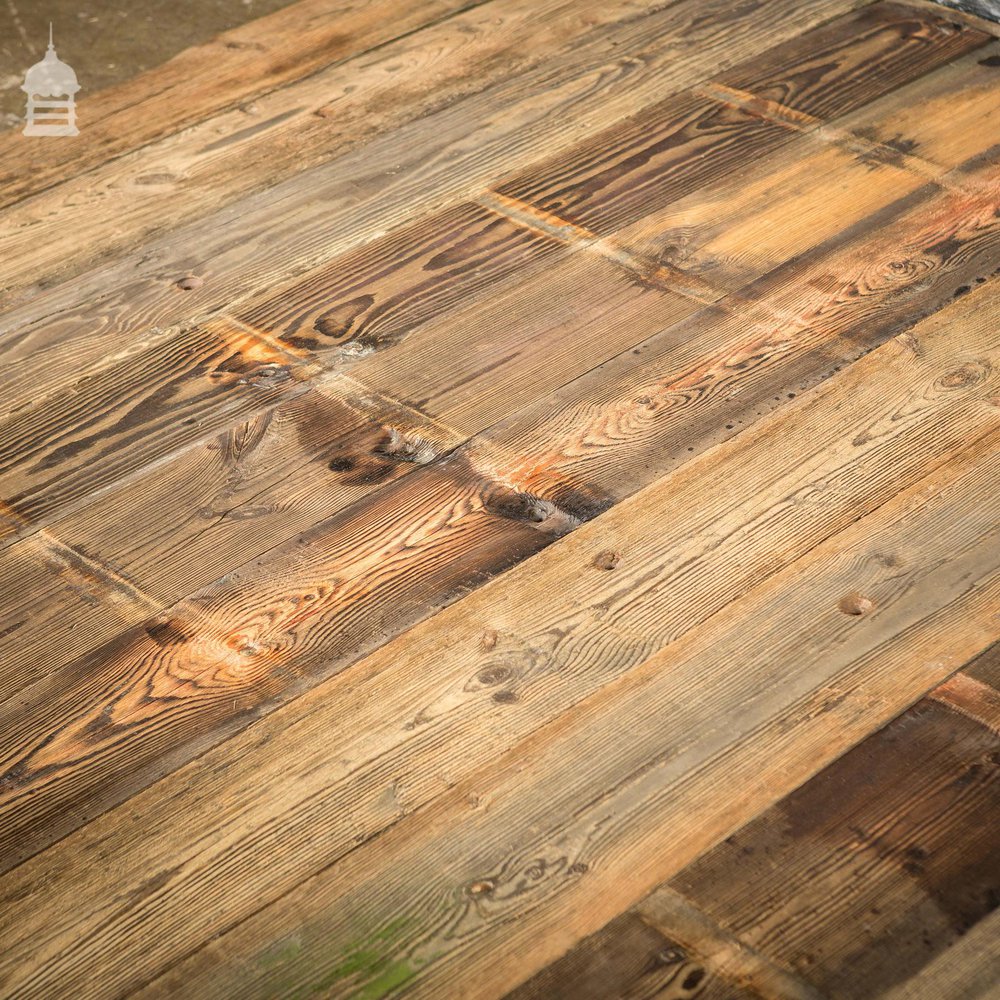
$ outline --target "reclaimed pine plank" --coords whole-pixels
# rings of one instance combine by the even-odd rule
[[[25,204],[3,211],[5,231],[0,237],[0,284],[10,297],[18,287],[42,287],[82,269],[99,251],[104,257],[140,246],[143,238],[218,209],[221,205],[324,162],[389,129],[420,118],[492,84],[523,73],[601,27],[632,19],[638,10],[633,0],[616,0],[597,9],[564,0],[493,0],[473,5],[381,45],[374,52],[347,59],[240,106],[211,116],[206,121],[54,186]],[[86,226],[89,240],[70,243],[62,236]]]
[[[48,673],[158,610],[158,606],[123,578],[41,532],[21,545],[0,552],[0,662],[0,703]]]
[[[522,275],[519,283],[490,289],[489,297],[471,298],[454,314],[437,315],[421,328],[408,330],[406,338],[376,345],[348,366],[350,375],[370,387],[410,405],[469,436],[516,411],[544,399],[556,389],[698,311],[702,304],[664,288],[651,287],[633,272],[598,256],[574,252],[564,259],[552,258],[540,274]],[[364,340],[363,332],[349,347]]]
[[[949,17],[943,12],[937,17],[927,9],[891,2],[879,2],[788,42],[715,78],[720,85],[750,93],[755,97],[813,118],[828,120],[844,114],[914,79],[922,74],[992,40],[989,36]]]
[[[535,272],[555,266],[570,253],[563,244],[549,236],[520,227],[473,203],[460,203],[387,234],[262,297],[235,311],[236,319],[296,349],[337,356],[338,350],[362,354],[390,346],[427,320],[439,320],[466,303],[475,302],[476,292],[490,292],[513,279],[521,280]]]
[[[919,355],[902,339],[885,346],[738,442],[723,445],[490,584],[212,750],[205,733],[235,702],[245,710],[261,687],[283,682],[279,668],[303,669],[310,657],[327,664],[341,623],[321,606],[336,596],[306,584],[328,574],[340,555],[316,556],[315,572],[298,562],[294,581],[273,563],[255,578],[232,581],[231,602],[250,609],[267,600],[267,609],[238,623],[215,593],[195,602],[230,629],[192,634],[194,603],[150,636],[162,648],[122,652],[102,681],[120,700],[84,691],[82,670],[73,711],[56,690],[23,729],[34,740],[61,714],[74,718],[7,777],[3,855],[13,860],[79,825],[78,808],[103,808],[130,799],[0,880],[2,930],[12,942],[32,940],[33,965],[10,962],[0,972],[41,992],[73,970],[98,962],[109,983],[140,983],[215,933],[221,915],[236,922],[286,893],[312,871],[349,857],[356,845],[434,801],[443,791],[642,663],[653,651],[698,629],[715,612],[737,624],[790,614],[793,647],[818,615],[787,607],[788,593],[781,588],[763,610],[732,605],[746,590],[911,484],[917,506],[939,498],[942,518],[954,512],[923,477],[937,467],[935,484],[984,463],[988,441],[962,463],[954,451],[997,424],[990,385],[935,388],[965,353],[997,352],[995,324],[972,296],[927,325]],[[988,643],[978,610],[954,638],[955,608],[936,640],[918,630],[891,653],[890,671],[907,665],[915,682],[930,682],[937,641],[974,653]],[[889,566],[889,560],[844,556],[844,586],[873,588],[878,596],[918,593],[912,575],[933,568],[931,551]],[[154,773],[169,774],[184,758],[168,742],[189,725],[202,756],[143,792]],[[167,676],[180,649],[203,658],[204,675]],[[103,881],[112,869],[125,910],[108,911]],[[281,657],[235,655],[249,645],[256,654],[295,635]],[[930,593],[946,603],[951,585],[940,570]],[[710,669],[723,670],[711,635],[703,647]],[[992,501],[968,504],[969,515],[989,520]],[[839,584],[824,584],[821,604],[836,605]],[[823,620],[835,631],[854,621],[838,613]],[[871,437],[854,445],[855,424],[872,428]],[[142,934],[132,932],[135,905],[143,907]],[[964,594],[970,570],[952,567]],[[773,669],[790,670],[800,660],[776,658]],[[124,685],[136,670],[144,675],[130,695]],[[894,674],[889,699],[907,696]],[[97,852],[106,859],[100,866],[80,863]],[[329,553],[330,540],[316,535],[317,549]],[[359,621],[372,612],[363,604],[353,612]],[[616,911],[574,936],[593,932]],[[760,537],[782,539],[779,552]],[[861,545],[875,545],[861,528]]]
[[[913,976],[963,936],[998,905],[995,831],[1000,825],[1000,772],[994,763],[1000,752],[1000,735],[937,702],[926,698],[673,878],[670,884],[753,948],[808,980],[823,995],[873,999]]]
[[[985,652],[974,661],[965,667],[963,672],[974,679],[1000,691],[1000,643]]]
[[[389,0],[360,4],[338,0],[302,0],[295,4],[224,33],[209,42],[186,49],[158,68],[89,97],[79,105],[80,135],[65,143],[45,144],[44,151],[11,130],[0,136],[0,206],[12,204],[65,179],[69,174],[85,172],[113,158],[178,131],[236,103],[301,78],[330,63],[359,54],[470,6],[473,0],[423,0],[418,4]]]
[[[655,31],[641,22],[627,26],[628,34],[608,31],[546,62],[541,68],[373,139],[362,147],[233,207],[203,217],[144,247],[134,258],[89,273],[35,298],[4,316],[2,361],[8,376],[0,405],[7,410],[68,386],[110,354],[127,353],[160,330],[233,303],[295,270],[311,267],[423,213],[467,195],[496,176],[498,159],[509,169],[579,138],[578,113],[595,123],[613,121],[667,91],[691,85],[726,61],[744,56],[833,13],[830,0],[811,0],[788,11],[783,0],[760,0],[735,17],[728,0],[709,5],[691,0],[659,11]],[[205,281],[181,295],[173,282],[193,270]],[[749,31],[766,23],[767,30]]]
[[[415,998],[474,989],[483,997],[500,995],[632,903],[745,820],[801,783],[948,673],[939,658],[946,627],[950,647],[961,654],[996,637],[997,563],[997,468],[978,448],[825,543],[691,634],[520,745],[507,757],[458,783],[428,807],[404,819],[194,953],[139,994],[162,997],[179,986],[253,998],[302,988],[341,997],[382,989],[389,978]],[[869,615],[846,615],[837,602],[859,584],[859,566],[878,609]],[[865,556],[872,552],[897,554],[899,565]]]
[[[878,340],[858,338],[881,338],[892,326],[915,309],[893,282],[864,296],[823,292],[815,330],[803,325],[792,342],[801,353],[789,352],[788,322],[777,322],[770,340],[745,339],[745,321],[735,316],[736,338],[708,350],[704,341],[686,336],[681,344],[697,361],[693,373],[679,366],[676,333],[661,364],[670,376],[658,385],[644,368],[580,380],[567,399],[546,400],[543,409],[495,428],[439,465],[427,466],[383,492],[310,531],[302,544],[279,545],[258,574],[251,565],[229,576],[215,590],[229,611],[205,622],[201,608],[214,589],[185,601],[171,617],[184,623],[177,643],[185,653],[207,627],[212,634],[187,677],[211,676],[216,649],[227,663],[233,649],[249,649],[250,663],[239,659],[237,703],[216,701],[213,681],[204,695],[193,679],[191,700],[174,730],[160,732],[182,759],[205,739],[209,745],[236,727],[238,714],[317,680],[309,660],[314,654],[321,673],[344,666],[370,644],[406,628],[473,585],[541,547],[554,535],[521,528],[525,521],[551,522],[561,530],[591,516],[681,464],[689,448],[709,446],[718,435],[717,424],[693,425],[687,407],[708,399],[708,413],[732,404],[725,386],[732,384],[748,406],[760,406],[748,374],[755,364],[776,371],[784,386],[799,364],[830,366],[831,355],[869,350]],[[164,655],[148,644],[164,622],[152,622],[124,635],[34,687],[29,732],[44,733],[46,752],[79,758],[73,727],[58,741],[50,734],[63,728],[61,719],[105,713],[105,691],[120,688],[122,677],[145,677],[144,658],[157,665]],[[32,800],[18,784],[17,797],[26,810],[23,821],[42,842],[76,820],[60,803],[63,794],[117,801],[136,780],[140,785],[160,773],[162,747],[131,745],[141,734],[136,729],[117,750],[128,754],[138,777],[72,768],[52,783],[53,803]],[[316,581],[329,577],[331,552],[352,551],[344,589],[319,585],[326,599],[293,620],[302,621],[302,636],[280,629],[286,613],[246,619],[247,604],[268,605],[274,586],[268,575],[302,581],[291,586],[315,596]],[[972,212],[957,218],[950,193],[940,211],[919,222],[932,247],[945,244],[964,268],[979,266],[956,232],[978,240],[980,224],[997,227],[992,201],[972,199]],[[970,353],[938,375],[945,400],[952,391],[978,405],[991,384],[990,364]],[[939,318],[926,321],[927,334],[935,337],[941,322],[958,320],[976,331],[988,358],[993,344],[978,325],[994,313],[992,286],[985,286]],[[898,420],[895,433],[909,432],[906,455],[888,460],[893,474],[922,469],[929,427],[918,409],[911,421]],[[439,574],[416,580],[412,568],[427,564],[424,545],[410,551],[405,539],[415,529],[432,552],[440,543],[457,558]],[[389,550],[400,547],[385,583],[358,590],[379,557],[372,525],[383,525]],[[883,447],[882,432],[862,425],[854,431],[852,448]],[[928,270],[905,276],[925,294],[940,296],[939,285]],[[968,411],[962,406],[953,414],[959,441],[967,432]],[[877,234],[897,258],[900,234],[885,229]],[[133,696],[123,691],[111,714],[134,712]],[[274,660],[293,657],[291,676],[273,671]],[[32,756],[27,743],[7,756],[11,761]],[[933,425],[941,448],[949,441],[941,421]],[[155,668],[170,674],[177,649]],[[896,487],[873,473],[871,489]],[[46,823],[30,821],[36,809],[45,809]],[[423,488],[431,497],[407,511]],[[871,270],[873,254],[863,247],[864,269]],[[353,544],[354,535],[373,540],[370,548]],[[117,566],[117,555],[104,549],[100,556]],[[856,247],[846,256],[849,263],[862,255]],[[24,833],[19,842],[28,850],[33,841]],[[451,514],[433,515],[433,502]],[[920,333],[909,350],[920,354]],[[796,278],[790,287],[813,289]],[[762,381],[769,396],[775,382]],[[233,626],[245,619],[247,632]],[[723,586],[720,600],[732,598]]]
[[[301,382],[311,374],[309,366],[281,353],[223,319],[186,329],[144,351],[80,379],[73,390],[17,414],[0,423],[0,484],[5,504],[32,527],[38,527],[55,512],[83,502],[110,485],[141,470],[178,447],[198,440],[303,388]]]
[[[644,109],[628,121],[592,136],[574,149],[500,182],[498,192],[531,204],[558,217],[605,235],[736,169],[750,159],[773,151],[792,141],[794,129],[707,99],[684,95]],[[963,26],[958,27],[926,11],[881,2],[805,35],[714,79],[722,85],[753,84],[755,97],[779,92],[806,108],[836,116],[846,114],[952,59],[992,41],[988,35]],[[809,94],[822,97],[818,105],[807,100]]]
[[[535,494],[556,503],[567,484],[584,483],[593,492],[617,499],[648,483],[654,470],[661,476],[708,446],[731,437],[792,397],[832,375],[891,336],[901,335],[917,320],[978,289],[977,301],[991,309],[1000,234],[997,212],[999,187],[983,182],[984,195],[937,191],[931,184],[906,201],[866,220],[859,232],[849,232],[776,269],[739,293],[760,302],[728,314],[711,306],[491,428],[471,447],[501,447],[507,456],[525,456],[520,464],[513,457],[506,471]],[[553,428],[560,428],[559,448],[551,448]],[[969,176],[990,179],[990,169]],[[968,378],[980,377],[970,368]]]
[[[990,915],[977,922],[971,930],[911,978],[883,994],[883,1000],[925,1000],[929,998],[960,997],[964,1000],[996,1000],[1000,995],[1000,953],[995,945],[1000,935],[1000,910],[994,910]]]
[[[903,156],[918,157],[924,164],[953,168],[1000,143],[1000,112],[996,94],[1000,86],[1000,40],[994,40],[991,44],[957,59],[837,122],[837,130],[883,145]]]
[[[731,291],[856,226],[877,210],[914,192],[930,179],[948,180],[947,171],[975,158],[1000,141],[996,70],[988,62],[1000,43],[994,43],[930,73],[838,122],[835,130],[823,129],[822,138],[806,135],[734,177],[695,192],[617,232],[612,239],[643,259],[697,273],[715,287]]]
[[[0,681],[0,701],[154,617],[175,601],[268,551],[287,539],[455,447],[463,438],[344,379],[326,379],[314,383],[308,391],[264,410],[136,479],[106,492],[58,522],[59,545],[45,531],[0,552],[4,612],[0,624],[0,659],[7,667]]]

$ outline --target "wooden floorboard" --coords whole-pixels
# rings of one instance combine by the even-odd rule
[[[336,2],[301,0],[93,98],[78,139],[53,149],[5,134],[0,250],[0,997],[364,997],[958,1000],[993,996],[999,880],[996,764],[1000,750],[1000,43],[991,25],[919,0],[709,0]]]

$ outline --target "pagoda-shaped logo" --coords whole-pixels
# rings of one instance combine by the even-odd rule
[[[21,89],[27,93],[27,119],[24,134],[30,136],[74,136],[79,134],[77,127],[74,96],[80,88],[74,70],[58,58],[52,40],[52,28],[50,23],[50,35],[48,49],[43,59],[28,70]]]

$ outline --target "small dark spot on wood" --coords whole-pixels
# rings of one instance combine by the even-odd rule
[[[185,290],[193,290],[201,287],[204,283],[204,279],[195,275],[189,275],[179,279],[176,283],[176,287]]]
[[[992,55],[979,61],[979,65],[980,65],[992,68],[1000,67],[1000,55]]]
[[[682,988],[689,991],[696,989],[704,978],[705,974],[704,969],[698,968],[689,973],[682,983]]]
[[[584,862],[574,862],[567,869],[568,873],[573,875],[584,874],[589,870],[589,866]]]
[[[508,667],[502,664],[495,664],[483,668],[477,673],[476,678],[480,684],[489,687],[496,686],[509,680],[513,675],[513,671]]]
[[[349,457],[344,456],[332,459],[328,464],[328,468],[332,471],[337,472],[345,472],[354,469],[356,464],[355,460]]]
[[[853,616],[861,616],[871,611],[875,606],[873,601],[869,598],[857,592],[853,592],[843,597],[838,604],[839,610],[845,614]]]
[[[970,285],[961,285],[956,288],[953,294],[953,298],[959,298],[966,294],[970,291]]]
[[[193,633],[184,623],[177,619],[150,623],[144,627],[150,638],[159,645],[163,647],[183,644],[190,641],[193,637]]]
[[[619,565],[621,558],[621,552],[614,550],[603,550],[596,555],[592,562],[595,567],[602,570],[609,571],[614,569]]]
[[[518,697],[515,692],[508,690],[496,691],[492,696],[492,700],[497,703],[502,704],[511,704],[518,701]]]

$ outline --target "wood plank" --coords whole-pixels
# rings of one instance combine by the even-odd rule
[[[1000,643],[985,652],[974,661],[964,668],[964,672],[974,679],[990,686],[1000,691]]]
[[[130,628],[152,620],[173,602],[272,549],[275,545],[454,448],[463,438],[340,377],[321,379],[305,392],[258,413],[142,476],[106,492],[58,522],[59,544],[44,531],[0,552],[0,579],[4,580],[4,613],[0,627],[0,658],[13,664],[0,679],[0,700],[100,647]],[[12,522],[12,530],[25,530],[24,522]]]
[[[5,932],[31,939],[38,969],[18,966],[39,988],[96,959],[114,981],[142,982],[213,933],[220,910],[235,922],[286,893],[310,872],[347,856],[357,844],[426,805],[451,786],[643,661],[650,653],[721,612],[749,588],[955,455],[953,450],[997,423],[990,384],[934,390],[958,358],[996,350],[996,326],[975,295],[958,302],[920,338],[920,354],[898,339],[737,442],[721,446],[610,513],[582,527],[493,585],[487,586],[211,751],[210,741],[225,736],[224,714],[276,689],[280,668],[303,670],[311,660],[328,672],[347,617],[331,618],[326,594],[306,603],[340,558],[329,536],[313,535],[313,563],[295,562],[295,577],[271,564],[266,600],[282,617],[255,625],[223,606],[258,607],[266,597],[249,576],[184,608],[184,614],[208,610],[230,630],[224,636],[178,611],[176,628],[161,627],[162,651],[120,652],[102,681],[118,698],[102,731],[89,723],[109,705],[96,680],[88,692],[81,671],[72,709],[63,684],[24,725],[25,734],[50,733],[43,774],[39,755],[13,773],[20,787],[6,796],[4,858],[79,826],[78,809],[134,798],[8,874],[1,884]],[[903,567],[882,559],[844,561],[850,585],[913,595],[905,584],[924,562],[903,554]],[[183,678],[148,680],[148,666],[167,674],[170,638],[190,656],[201,655],[207,672],[182,689]],[[898,664],[934,663],[935,639],[917,631],[915,650],[903,641]],[[231,656],[224,667],[219,652],[245,642],[263,648],[274,639],[284,644],[270,657]],[[126,911],[108,912],[102,873],[114,869],[119,900],[136,888]],[[273,850],[250,830],[278,809]],[[973,618],[959,636],[975,652],[988,642]],[[143,793],[137,789],[199,750],[205,754]],[[75,906],[39,905],[42,893],[66,892]],[[829,421],[823,401],[837,399],[853,410]],[[595,563],[609,549],[620,554],[620,572]],[[131,934],[134,905],[142,905],[143,934]],[[817,614],[796,612],[795,628],[813,627]],[[872,436],[856,445],[853,422],[872,428]],[[945,602],[949,586],[941,575],[931,592]],[[111,867],[79,864],[101,851]],[[987,504],[969,504],[969,516],[989,517]],[[128,693],[129,676],[138,669],[147,678]],[[920,488],[915,495],[923,504],[943,495]],[[373,614],[364,600],[354,611],[356,622]],[[94,920],[116,941],[112,956]],[[775,658],[774,669],[790,669],[799,660]],[[149,886],[150,871],[177,873]],[[173,820],[154,807],[157,801],[170,801]],[[760,539],[782,537],[780,553]],[[596,931],[615,911],[575,935]],[[62,715],[79,721],[56,732]],[[156,690],[167,696],[159,707],[149,697]],[[330,755],[330,733],[337,733],[337,755]],[[180,754],[170,740],[191,739]],[[393,608],[407,597],[393,587]],[[773,601],[788,614],[784,591]],[[912,676],[932,684],[923,666]],[[844,628],[839,611],[828,626]]]
[[[1000,956],[995,946],[1000,930],[1000,911],[996,910],[976,924],[970,931],[912,978],[884,994],[884,1000],[923,1000],[934,997],[960,997],[964,1000],[996,1000],[1000,995]]]
[[[682,641],[658,652],[642,667],[518,746],[508,757],[459,782],[439,799],[324,869],[174,967],[141,995],[165,995],[182,983],[220,995],[263,996],[300,989],[340,996],[386,993],[389,980],[415,997],[474,988],[484,997],[498,995],[593,930],[776,798],[789,791],[947,674],[939,652],[948,647],[962,654],[996,637],[997,472],[978,450],[827,541]],[[878,612],[865,616],[844,615],[837,598],[859,585],[859,566]],[[899,561],[865,557],[872,552],[894,554]]]
[[[509,1000],[632,1000],[696,995],[702,1000],[754,1000],[756,994],[749,993],[706,972],[699,955],[692,954],[633,914],[623,914],[580,943],[566,955],[508,995]]]
[[[590,137],[576,148],[499,183],[498,191],[604,236],[737,169],[747,161],[773,151],[792,141],[795,131],[736,107],[720,106],[707,98],[683,96],[666,100],[641,111],[630,120]],[[715,79],[718,84],[740,89],[765,102],[775,95],[786,98],[794,111],[841,116],[991,39],[988,35],[929,14],[889,3],[879,3],[800,37]],[[858,69],[879,65],[878,73]]]
[[[125,579],[42,532],[14,548],[0,552],[0,580],[3,586],[0,613],[0,703],[55,669],[147,617],[159,607]]]
[[[821,995],[875,998],[914,975],[960,939],[998,904],[995,831],[1000,825],[1000,773],[993,762],[1000,751],[1000,735],[935,701],[926,698],[673,878],[669,884],[759,952],[808,980]]]
[[[814,135],[807,135],[719,183],[694,192],[614,234],[613,242],[645,260],[694,272],[713,286],[730,292],[851,229],[878,210],[917,191],[928,179],[948,180],[942,175],[1000,142],[1000,113],[996,97],[997,71],[984,63],[984,52],[1000,51],[1000,43],[994,43],[924,76]]]
[[[174,449],[196,441],[303,389],[301,382],[313,373],[308,365],[280,352],[224,319],[204,323],[157,342],[146,350],[80,379],[71,392],[41,401],[0,424],[0,484],[6,505],[34,529],[49,520],[53,514],[85,500],[169,454]]]
[[[470,436],[523,407],[545,398],[547,394],[697,311],[703,303],[663,288],[652,287],[637,274],[604,258],[557,244],[558,252],[548,251],[516,274],[516,281],[496,278],[477,296],[478,281],[504,269],[498,252],[487,250],[493,262],[487,267],[462,258],[449,261],[449,267],[473,275],[446,282],[455,306],[435,303],[436,268],[425,267],[411,288],[417,297],[412,311],[435,310],[425,323],[406,322],[398,334],[393,333],[395,297],[382,297],[377,281],[361,286],[370,289],[372,324],[368,329],[363,316],[340,336],[329,339],[313,327],[310,343],[323,361],[333,355],[344,370],[367,387],[394,398]],[[339,293],[324,287],[317,297],[333,314],[349,311],[353,290]],[[520,235],[520,241],[536,247],[540,237],[489,212],[492,219]],[[305,294],[295,289],[284,307],[287,314],[296,314],[311,288]],[[286,324],[258,326],[270,335],[288,337]],[[404,301],[411,289],[405,286],[398,294]],[[299,343],[301,331],[290,334]]]
[[[793,259],[739,293],[759,302],[760,308],[746,307],[729,314],[710,308],[674,326],[540,402],[489,429],[481,439],[483,448],[501,448],[511,464],[505,471],[537,495],[556,503],[568,484],[584,484],[592,492],[618,499],[651,481],[653,469],[663,475],[703,449],[733,436],[792,397],[823,381],[888,338],[906,330],[916,320],[979,288],[978,302],[989,303],[998,252],[997,187],[981,196],[936,191],[931,185],[906,201],[868,219],[858,234],[850,232],[798,260]],[[562,429],[559,447],[552,447],[553,426]],[[990,177],[988,169],[969,176]]]
[[[79,101],[80,135],[67,142],[43,145],[27,142],[12,130],[0,135],[0,207],[35,194],[75,173],[80,173],[200,121],[221,110],[314,72],[318,68],[356,55],[468,7],[472,0],[423,0],[418,5],[399,0],[380,0],[360,5],[339,0],[304,0],[224,33],[207,43],[188,48],[153,70]]]
[[[803,980],[771,962],[720,927],[689,901],[667,885],[662,885],[640,902],[632,911],[651,926],[674,936],[688,948],[695,947],[705,957],[703,966],[707,975],[715,975],[715,982],[721,982],[725,978],[744,985],[754,996],[779,1000],[821,1000],[820,995]]]
[[[375,138],[362,147],[246,201],[201,218],[144,247],[142,253],[40,295],[4,316],[2,361],[10,377],[4,385],[2,407],[7,410],[71,384],[84,372],[112,355],[130,352],[158,331],[229,305],[268,286],[276,277],[319,264],[422,213],[463,198],[496,176],[498,158],[510,169],[578,139],[576,112],[583,107],[592,121],[612,121],[666,92],[692,84],[727,60],[747,55],[744,46],[762,47],[832,13],[831,0],[811,0],[788,12],[783,0],[761,0],[735,19],[729,0],[715,0],[715,7],[691,0],[656,13],[656,28],[640,23],[628,27],[629,34],[609,31],[546,62],[542,68]],[[174,281],[193,271],[205,283],[180,295]],[[749,32],[748,26],[769,23],[768,32]],[[771,20],[773,8],[781,8],[782,17]]]
[[[899,160],[917,156],[922,164],[954,168],[1000,142],[1000,112],[996,96],[1000,72],[1000,40],[994,40],[991,44],[953,61],[837,122],[837,130],[880,144],[899,154]]]
[[[715,82],[810,117],[829,121],[854,109],[991,40],[989,36],[942,13],[936,17],[929,10],[892,2],[879,2],[772,49],[760,58],[741,65],[717,77]]]
[[[302,278],[298,278],[234,311],[236,319],[294,348],[337,357],[342,353],[368,353],[391,345],[428,320],[440,320],[484,290],[491,292],[515,278],[520,281],[539,271],[556,266],[569,254],[565,246],[548,235],[522,228],[469,201],[432,214],[332,261]]]
[[[148,236],[216,211],[222,205],[336,157],[390,129],[418,119],[496,83],[525,72],[601,27],[632,20],[645,9],[631,0],[615,0],[598,8],[582,9],[570,0],[493,0],[488,4],[476,4],[378,47],[373,53],[339,62],[166,138],[59,184],[32,200],[2,213],[6,229],[0,240],[2,263],[0,282],[10,298],[18,287],[44,287],[93,263],[96,249],[103,257],[135,248]],[[89,240],[70,242],[63,235],[85,227]],[[433,87],[428,87],[428,70],[433,69]]]

